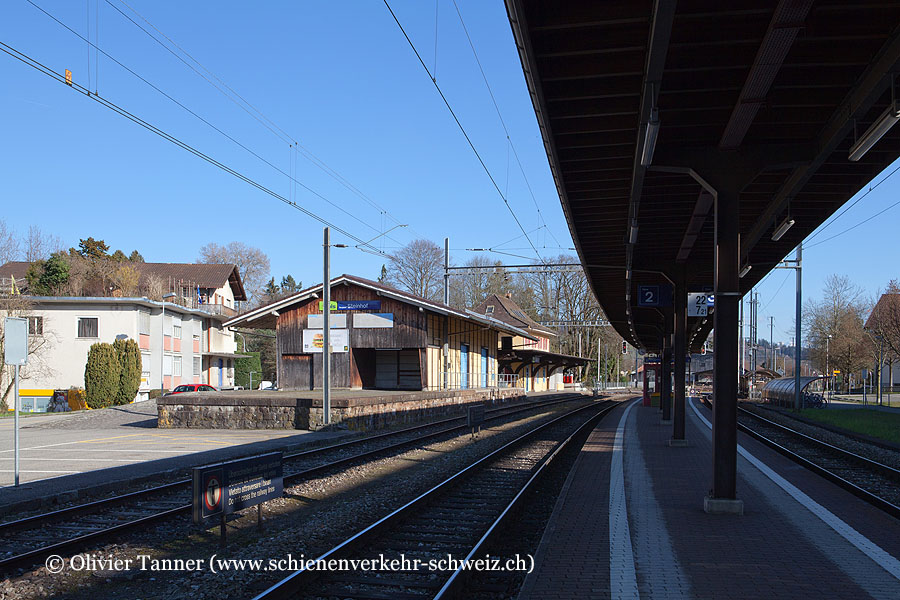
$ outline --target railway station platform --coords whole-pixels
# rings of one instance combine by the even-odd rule
[[[673,426],[661,423],[660,410],[629,400],[606,417],[592,432],[569,475],[536,553],[534,570],[525,580],[518,600],[583,598],[722,599],[872,598],[884,600],[900,598],[900,522],[741,433],[739,437],[737,497],[744,502],[744,515],[705,514],[702,501],[711,482],[711,412],[693,397],[687,401],[686,447],[669,446]]]

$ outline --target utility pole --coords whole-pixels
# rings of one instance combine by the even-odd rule
[[[323,242],[323,270],[324,274],[323,283],[323,374],[323,424],[327,426],[330,422],[330,382],[331,351],[330,340],[330,234],[329,227],[325,227]]]
[[[743,376],[746,369],[746,354],[744,330],[744,306],[745,302],[743,297],[741,298],[739,319],[740,335],[740,343],[739,374],[739,378]]]
[[[800,382],[800,367],[802,359],[801,344],[801,320],[802,294],[801,290],[802,278],[802,241],[797,248],[795,264],[796,272],[795,338],[796,351],[795,356],[796,363],[794,376],[795,384],[795,410],[799,412],[802,407],[801,403]]]
[[[444,337],[443,350],[444,372],[444,389],[450,390],[450,370],[449,335],[450,319],[448,314],[444,320]],[[449,263],[450,263],[449,254],[449,237],[445,237],[444,274],[444,303],[449,306],[450,296],[449,280],[450,276]]]
[[[768,368],[774,371],[775,351],[773,340],[774,333],[774,317],[770,315],[770,333],[769,344],[772,356],[771,361],[767,360],[767,364]]]

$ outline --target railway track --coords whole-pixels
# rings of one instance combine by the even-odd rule
[[[571,441],[590,429],[618,403],[608,401],[600,406],[586,406],[554,419],[515,439],[468,466],[421,495],[342,542],[316,559],[317,563],[304,566],[257,596],[254,600],[274,600],[292,598],[388,599],[408,600],[448,598],[459,592],[468,572],[464,562],[484,559],[482,552],[491,536],[502,527],[531,486],[554,464],[553,460]],[[343,561],[375,559],[373,569],[349,569],[323,570],[315,565],[339,564]],[[504,556],[496,566],[510,567],[506,561],[516,559]],[[524,562],[514,564],[529,569],[529,557],[520,557]],[[389,565],[395,561],[389,572],[380,565]]]
[[[181,515],[189,515],[192,508],[190,500],[191,479],[184,479],[150,488],[73,506],[0,524],[0,575],[7,574],[16,568],[33,565],[51,554],[63,554],[102,540]],[[284,460],[284,484],[288,486],[363,461],[370,460],[445,436],[456,435],[466,430],[465,417],[457,417],[349,441],[288,455]],[[496,421],[560,404],[587,398],[583,395],[567,393],[548,397],[540,402],[486,410],[485,422]]]
[[[802,465],[896,518],[900,517],[900,470],[878,462],[794,430],[743,408],[738,408],[738,428],[788,458]]]

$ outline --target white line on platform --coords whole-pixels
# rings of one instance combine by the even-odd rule
[[[780,487],[842,537],[862,552],[896,579],[900,580],[900,562],[895,558],[823,506],[818,503],[754,456],[742,446],[738,445],[738,453]],[[692,401],[690,404],[694,413],[708,428],[712,430],[712,425],[699,411]]]
[[[42,473],[46,474],[53,473],[63,473],[68,474],[81,473],[81,471],[61,470],[21,470],[19,471],[21,474],[32,473]],[[0,473],[13,473],[15,470],[0,470]]]
[[[635,401],[628,406],[623,413],[618,424],[614,441],[610,471],[609,506],[610,593],[612,600],[627,599],[640,600],[626,503],[624,465],[623,458],[625,425],[630,410],[639,401]]]
[[[120,459],[98,458],[49,458],[27,457],[20,457],[21,462],[30,461],[43,461],[66,462],[78,461],[91,462],[143,462],[143,459],[139,458],[124,458]],[[0,457],[0,461],[13,461],[14,457]]]

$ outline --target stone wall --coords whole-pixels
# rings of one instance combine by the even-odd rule
[[[162,428],[244,429],[306,429],[308,424],[309,399],[259,395],[236,398],[203,393],[190,393],[158,398],[157,403],[158,418],[157,427]]]
[[[158,428],[249,429],[319,429],[323,427],[322,398],[297,397],[288,392],[190,393],[158,398]],[[493,389],[371,394],[360,396],[345,396],[333,397],[331,402],[332,424],[356,431],[369,431],[397,425],[404,425],[465,414],[466,405],[477,402],[487,402],[488,408],[525,401],[524,389]]]

